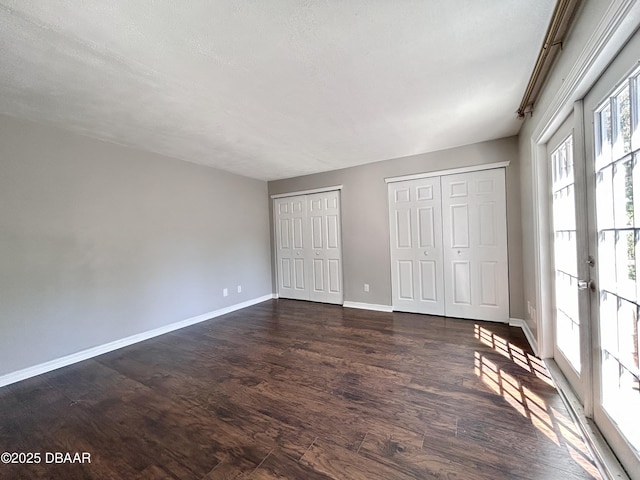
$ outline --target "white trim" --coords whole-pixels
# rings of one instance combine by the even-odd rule
[[[91,348],[53,360],[0,376],[0,387],[4,386],[42,374],[76,363],[155,337],[198,323],[248,307],[274,298],[272,293],[263,296],[180,321],[154,329]]]
[[[501,162],[498,162],[451,169],[420,173],[416,174],[385,178],[385,183],[393,183],[402,181],[419,179],[440,176],[462,173],[493,169],[505,167],[509,166],[510,161],[505,161]]]
[[[532,188],[534,213],[533,217],[534,239],[534,276],[535,298],[538,315],[536,321],[541,359],[553,357],[552,305],[550,301],[551,275],[550,269],[548,196],[546,143],[572,110],[576,100],[582,99],[629,38],[640,25],[640,0],[612,0],[607,10],[562,83],[550,104],[541,116],[541,120],[531,136]]]
[[[629,480],[628,476],[613,452],[592,420],[586,417],[580,401],[571,388],[568,382],[553,359],[547,359],[543,361],[559,394],[568,410],[573,421],[579,428],[584,441],[590,451],[603,478],[607,479],[624,480]]]
[[[369,310],[375,311],[386,312],[392,312],[393,310],[391,305],[373,304],[357,302],[346,301],[342,304],[344,308],[349,308]]]
[[[272,199],[282,198],[294,196],[311,194],[318,193],[322,193],[331,191],[342,190],[344,185],[337,185],[335,186],[323,187],[319,188],[300,191],[284,193],[280,194],[274,194],[269,197]]]
[[[547,322],[552,322],[554,317],[553,306],[551,302],[552,290],[551,252],[549,220],[550,198],[548,180],[548,164],[545,144],[538,144],[531,140],[532,168],[532,186],[534,214],[533,219],[533,227],[537,240],[534,244],[534,276],[536,316],[534,320],[537,326],[537,340],[539,347],[539,354],[541,358],[552,358],[554,353],[553,327],[550,323],[547,328]]]
[[[525,320],[517,318],[509,318],[509,326],[521,328],[523,331],[527,340],[531,347],[535,355],[538,356],[538,346],[535,337],[531,331],[529,326]]]
[[[613,57],[620,51],[628,39],[640,25],[640,2],[636,0],[612,0],[607,10],[570,70],[542,117],[532,137],[539,143],[545,143],[571,111],[575,101],[583,98],[608,65]]]

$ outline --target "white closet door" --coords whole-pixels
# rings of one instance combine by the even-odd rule
[[[328,303],[342,304],[343,299],[342,282],[340,221],[340,196],[339,191],[331,191],[307,196],[307,203],[310,232],[310,300]]]
[[[278,285],[278,292],[280,297],[293,299],[308,300],[310,291],[308,280],[308,247],[309,239],[307,217],[307,200],[305,195],[275,199],[274,204],[274,210],[276,222],[276,253]]]
[[[278,198],[274,200],[274,214],[276,234],[276,252],[278,295],[283,298],[314,301],[339,304],[343,304],[340,204],[340,192],[336,190],[321,193]]]
[[[444,270],[446,305],[446,316],[508,322],[509,314],[505,181],[505,171],[501,168],[446,176],[441,176],[444,250]]]
[[[440,177],[433,177],[389,184],[389,201],[391,244],[392,282],[392,304],[394,310],[437,315],[444,315],[443,264]]]

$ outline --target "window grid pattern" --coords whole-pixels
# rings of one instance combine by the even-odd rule
[[[602,355],[602,401],[604,407],[634,447],[640,451],[640,429],[629,425],[628,419],[637,417],[640,413],[640,375],[639,352],[640,283],[637,279],[637,272],[640,267],[640,141],[639,115],[640,107],[638,92],[640,84],[640,69],[632,75],[602,104],[595,114],[596,162],[596,206],[599,268],[598,283],[600,295],[600,336]]]

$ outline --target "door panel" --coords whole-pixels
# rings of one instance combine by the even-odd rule
[[[329,249],[336,250],[340,248],[339,225],[339,219],[337,215],[327,215],[326,221],[327,223],[327,248]]]
[[[280,230],[280,238],[279,236],[280,244],[280,248],[285,249],[290,249],[290,244],[291,218],[282,218],[279,220]]]
[[[440,181],[438,176],[389,184],[389,208],[392,274],[392,302],[394,310],[439,315],[444,315],[444,299],[442,261],[442,237]]]
[[[276,256],[278,268],[278,294],[284,298],[290,298],[304,300],[309,298],[307,275],[307,270],[304,259],[307,250],[305,243],[308,236],[305,232],[306,202],[304,196],[295,196],[275,200],[275,207],[277,227],[276,232]]]
[[[294,258],[294,270],[295,284],[294,289],[300,292],[301,295],[305,295],[306,289],[305,268],[305,264],[304,259],[300,258]],[[302,299],[306,299],[306,295],[305,297],[301,297]]]
[[[413,273],[413,262],[410,260],[399,260],[397,264],[399,280],[399,297],[401,300],[405,300],[414,301]]]
[[[281,284],[283,288],[288,289],[292,289],[291,277],[292,279],[292,263],[290,258],[282,258],[280,262],[280,272]]]
[[[496,224],[494,216],[495,208],[495,204],[480,204],[478,208],[480,228],[479,237],[479,245],[485,247],[496,247]]]
[[[317,249],[323,249],[323,234],[322,223],[323,219],[321,215],[313,215],[311,218],[311,232],[312,248]]]
[[[509,321],[508,266],[506,220],[505,173],[503,168],[445,176],[441,177],[443,195],[444,269],[445,309],[447,316],[505,322]]]
[[[450,206],[451,227],[452,231],[450,238],[451,238],[451,242],[449,246],[453,248],[469,248],[469,228],[468,205],[464,204],[462,205],[454,205]]]
[[[483,262],[480,264],[481,282],[480,302],[482,305],[496,307],[498,306],[498,291],[499,287],[498,274],[498,266],[497,262]]]
[[[453,305],[462,305],[466,306],[471,304],[471,284],[470,265],[468,261],[454,261],[452,265],[453,269],[453,284],[454,286]]]
[[[411,241],[412,237],[411,230],[411,210],[408,205],[404,210],[396,210],[395,214],[396,216],[396,223],[394,229],[396,236],[396,248],[403,248],[410,249],[412,246]]]
[[[419,242],[419,248],[435,248],[435,231],[433,207],[424,207],[418,209],[418,220]]]
[[[437,300],[437,287],[436,266],[436,262],[432,260],[424,261],[426,260],[420,260],[420,273],[421,295],[421,301],[434,302]]]
[[[327,261],[328,265],[328,269],[329,273],[328,278],[329,283],[328,286],[328,292],[335,295],[342,295],[341,288],[341,279],[340,260],[336,259],[331,259]]]
[[[310,300],[328,303],[342,304],[343,300],[341,280],[342,276],[341,268],[340,213],[339,191],[332,191],[308,195],[308,201],[313,240],[310,249],[309,256],[313,265],[312,286],[310,290]]]

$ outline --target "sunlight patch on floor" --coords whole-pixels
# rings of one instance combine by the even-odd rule
[[[542,361],[533,355],[526,352],[519,347],[510,343],[505,339],[495,334],[485,327],[476,324],[474,327],[474,336],[484,344],[492,348],[493,350],[511,360],[517,365],[529,372],[534,374],[550,386],[554,386],[553,382]]]
[[[483,353],[476,351],[474,355],[474,372],[489,389],[501,397],[520,414],[531,421],[532,425],[542,434],[556,445],[565,447],[575,462],[583,468],[586,473],[597,479],[601,478],[600,474],[594,464],[576,426],[570,418],[552,406],[548,406],[544,399],[519,381],[507,371],[500,367]],[[524,370],[531,373],[548,384],[553,386],[551,378],[542,362],[537,358],[492,332],[487,328],[476,324],[474,331],[475,337],[494,351],[507,358]]]

